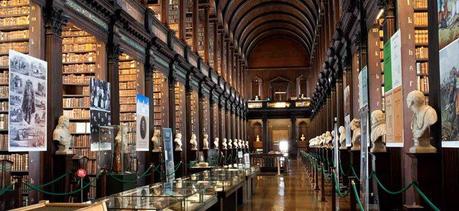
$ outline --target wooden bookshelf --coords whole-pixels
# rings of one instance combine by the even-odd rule
[[[191,122],[190,120],[191,126],[191,133],[193,133],[197,135],[199,138],[198,133],[199,135],[199,121],[198,110],[199,106],[198,105],[199,101],[198,92],[193,90],[191,93],[190,100],[190,105],[191,107],[190,112],[191,110],[190,116]]]
[[[104,79],[103,72],[105,65],[105,44],[100,41],[93,35],[71,23],[63,28],[62,35],[62,61],[63,65],[62,69],[63,85],[63,115],[70,118],[70,131],[73,137],[74,142],[72,149],[76,157],[87,157],[88,160],[86,168],[92,181],[97,173],[96,152],[90,150],[90,81],[92,77],[100,80]],[[89,199],[96,199],[95,189],[97,188],[95,182],[90,188],[87,197]]]
[[[8,152],[8,96],[9,90],[8,54],[10,49],[26,54],[28,54],[36,57],[40,55],[37,50],[41,42],[41,27],[36,28],[37,23],[42,19],[41,9],[38,5],[27,0],[14,0],[10,1],[4,1],[0,6],[0,111],[0,160],[7,160],[12,162],[11,178],[0,178],[0,180],[6,181],[7,180],[19,179],[25,182],[30,182],[29,165],[29,153],[25,152]],[[29,204],[29,190],[24,187],[21,190],[20,198],[14,198],[19,201],[18,206],[25,206]],[[5,188],[0,185],[0,189]],[[1,204],[5,203],[0,200]],[[3,199],[0,195],[0,199]]]
[[[429,92],[429,80],[428,75],[429,71],[428,56],[429,58],[428,51],[429,51],[428,46],[428,15],[427,0],[415,0],[413,5],[414,11],[414,17],[413,19],[415,27],[415,42],[416,50],[415,48],[416,63],[417,89],[421,91],[427,96]]]
[[[135,163],[136,158],[135,148],[136,140],[136,96],[139,91],[139,82],[141,79],[140,75],[141,67],[141,63],[135,59],[131,56],[125,53],[121,53],[119,57],[119,85],[120,121],[120,125],[127,127],[127,147],[129,148],[124,150],[130,154],[124,157],[125,165],[125,171],[136,172],[137,170]]]
[[[185,0],[185,40],[188,46],[193,46],[193,12],[192,14],[193,8],[193,0]]]
[[[167,116],[166,108],[168,105],[167,97],[167,93],[168,92],[164,91],[168,89],[168,85],[166,76],[161,72],[157,70],[156,69],[153,73],[153,107],[154,115],[153,113],[154,123],[154,128],[156,129],[160,129],[164,127],[167,127]]]
[[[204,13],[203,9],[199,9],[198,15],[199,19],[198,28],[198,35],[197,39],[198,45],[198,54],[201,58],[205,58],[204,53],[205,55],[205,50],[204,41],[206,37],[205,34],[205,28],[204,30],[205,24],[205,16],[204,18],[205,13]]]
[[[179,29],[180,10],[179,9],[179,0],[169,0],[168,20],[169,28],[178,33]]]
[[[175,94],[174,92],[175,98],[175,125],[176,133],[182,133],[182,137],[185,137],[185,111],[184,113],[185,105],[185,88],[183,84],[179,82],[176,82],[175,87]]]

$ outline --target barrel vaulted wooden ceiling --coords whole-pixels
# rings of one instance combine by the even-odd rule
[[[316,39],[319,20],[320,9],[320,0],[214,0],[212,7],[217,15],[218,22],[222,24],[225,31],[229,36],[229,38],[240,53],[246,58],[254,47],[261,41],[269,37],[281,35],[294,39],[298,42],[303,44],[308,53],[312,53]]]

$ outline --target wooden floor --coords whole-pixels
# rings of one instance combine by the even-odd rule
[[[240,211],[267,211],[271,210],[280,211],[284,210],[288,211],[295,210],[315,210],[313,211],[331,210],[331,197],[327,196],[326,202],[320,202],[320,191],[314,191],[301,161],[293,160],[292,159],[291,164],[290,172],[280,176],[274,175],[268,175],[258,176],[257,179],[256,191],[251,201],[250,201],[241,208]],[[331,191],[325,191],[329,193]]]

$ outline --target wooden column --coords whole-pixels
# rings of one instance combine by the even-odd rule
[[[193,52],[197,52],[198,50],[198,42],[199,24],[199,1],[197,0],[190,0],[193,1],[192,16],[192,40],[193,44],[192,48]]]
[[[160,13],[161,21],[164,25],[168,26],[169,22],[169,0],[160,0],[161,14]]]
[[[62,78],[62,39],[61,35],[63,26],[67,23],[67,18],[62,14],[62,10],[51,6],[45,11],[45,60],[47,61],[48,69],[48,77],[47,96],[49,100],[47,102],[47,131],[48,135],[47,144],[47,151],[42,153],[38,152],[29,152],[29,175],[34,184],[41,184],[63,174],[66,170],[65,166],[54,165],[55,163],[54,159],[56,158],[55,153],[56,150],[53,143],[53,132],[63,111],[63,106],[62,102],[63,97]],[[43,197],[43,194],[32,190],[29,196],[30,204],[36,203],[45,198],[50,198],[59,201],[63,201],[65,197],[59,197],[49,196]],[[51,191],[62,192],[66,191],[66,187],[62,186],[53,186]],[[31,55],[40,58],[41,55]]]

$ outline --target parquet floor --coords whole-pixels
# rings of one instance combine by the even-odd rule
[[[309,176],[304,169],[303,164],[298,160],[292,160],[289,173],[280,176],[274,175],[258,176],[255,194],[252,199],[239,210],[242,211],[289,211],[298,210],[305,211],[312,210],[316,211],[331,210],[331,186],[326,187],[326,193],[329,193],[326,197],[326,202],[320,202],[320,192],[314,190],[310,183]],[[349,204],[345,202],[341,202],[339,203]]]

